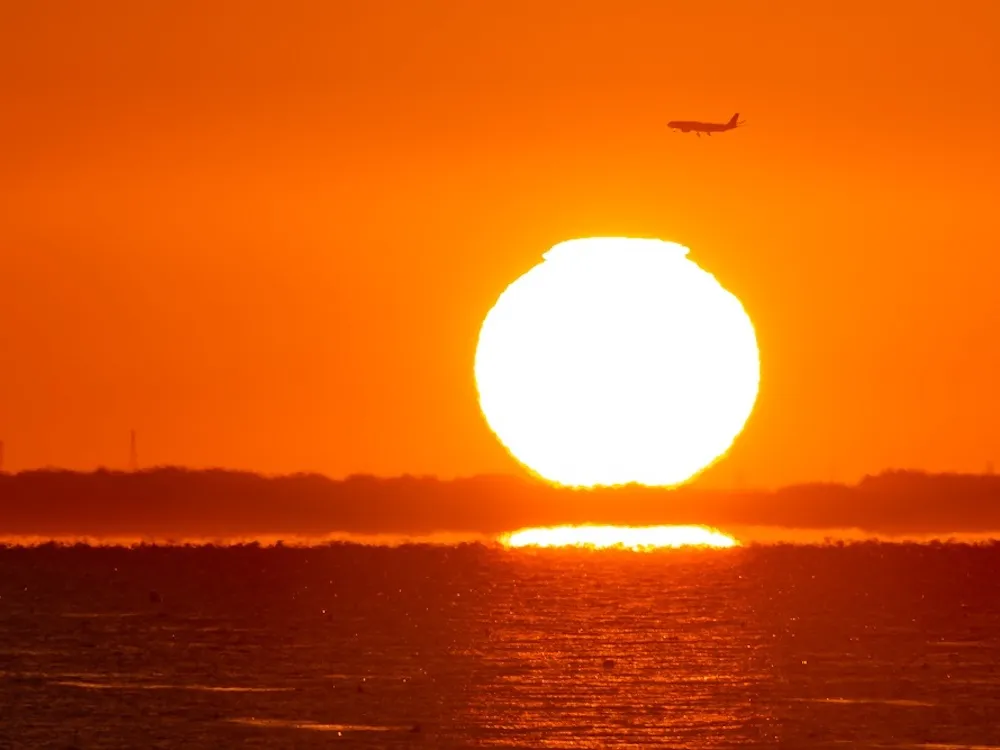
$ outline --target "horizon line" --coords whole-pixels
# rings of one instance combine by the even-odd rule
[[[863,474],[853,482],[827,479],[804,480],[769,486],[723,486],[719,484],[699,486],[698,477],[676,485],[646,485],[634,482],[615,485],[577,486],[562,485],[527,473],[505,473],[487,472],[446,477],[433,474],[421,474],[405,472],[396,474],[376,474],[364,471],[337,476],[313,470],[303,470],[276,472],[220,466],[190,466],[179,464],[161,464],[138,468],[117,468],[106,466],[82,469],[50,465],[9,471],[0,467],[0,478],[15,478],[20,476],[43,474],[104,475],[136,476],[167,472],[178,472],[194,474],[232,474],[247,475],[266,480],[309,478],[320,479],[333,483],[344,483],[354,481],[420,481],[446,484],[482,480],[512,481],[560,490],[591,491],[623,489],[638,489],[657,491],[695,490],[705,492],[749,493],[760,492],[772,492],[801,487],[858,487],[867,480],[890,476],[902,476],[933,478],[971,478],[1000,480],[1000,475],[993,472],[935,471],[917,468],[884,468],[876,472]]]

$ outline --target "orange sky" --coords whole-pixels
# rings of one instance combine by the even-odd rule
[[[0,12],[0,134],[5,145],[0,171],[0,436],[6,443],[6,468],[126,466],[129,428],[138,429],[141,463],[231,467],[282,472],[468,475],[518,470],[487,429],[477,406],[471,366],[479,324],[498,294],[559,240],[596,234],[657,236],[690,245],[691,257],[742,299],[758,329],[763,381],[755,413],[731,454],[704,482],[769,486],[810,479],[850,479],[888,467],[978,471],[1000,456],[996,279],[1000,268],[995,216],[1000,168],[1000,5],[992,0],[939,3],[781,0],[675,1],[375,0],[312,1],[16,3]],[[726,120],[738,110],[748,127],[708,139],[666,131],[668,119]]]

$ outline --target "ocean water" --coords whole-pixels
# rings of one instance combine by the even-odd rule
[[[344,544],[318,548],[0,548],[0,748],[429,748],[1000,747],[1000,546],[867,544],[823,547],[780,546],[656,553],[504,550],[480,545],[377,547]]]

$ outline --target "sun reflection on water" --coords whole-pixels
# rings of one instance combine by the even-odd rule
[[[500,535],[498,541],[506,548],[538,547],[542,548],[561,547],[578,547],[596,549],[620,548],[639,552],[670,548],[695,547],[729,548],[740,546],[740,542],[731,536],[711,527],[695,525],[668,525],[639,527],[604,525],[562,525],[564,526],[527,528]]]

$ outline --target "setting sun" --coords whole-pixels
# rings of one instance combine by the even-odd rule
[[[662,526],[630,527],[597,525],[567,526],[523,529],[500,537],[500,543],[509,548],[534,547],[582,547],[598,549],[621,548],[636,551],[693,546],[724,548],[740,546],[736,539],[715,529],[702,526]]]
[[[759,358],[753,326],[738,299],[686,256],[687,247],[654,239],[591,238],[561,242],[544,255],[544,261],[511,284],[501,295],[483,322],[476,353],[475,374],[482,413],[499,440],[516,459],[544,478],[562,485],[593,486],[633,483],[668,487],[688,480],[727,451],[753,410],[759,383]]]

